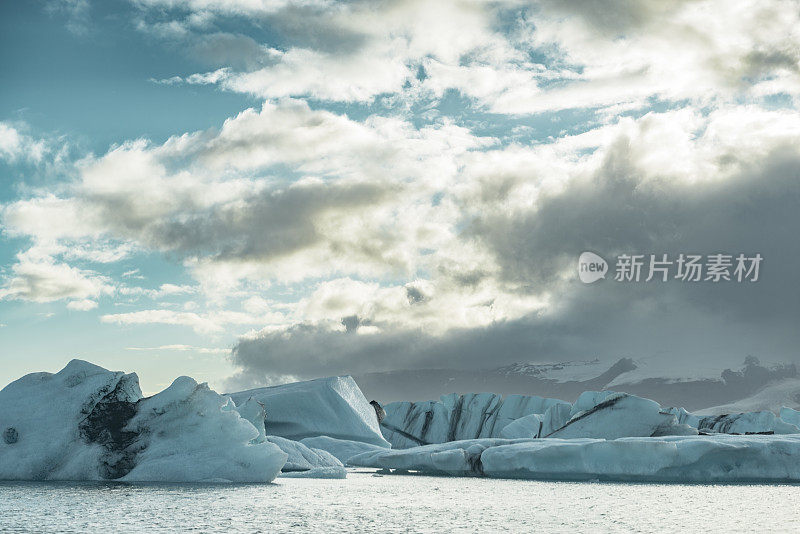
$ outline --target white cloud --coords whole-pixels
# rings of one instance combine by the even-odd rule
[[[222,332],[227,325],[252,325],[261,323],[262,318],[249,315],[241,312],[225,311],[208,312],[202,314],[159,309],[152,309],[120,314],[109,314],[101,316],[101,321],[107,323],[126,325],[164,324],[190,327],[198,333],[211,334]]]
[[[11,203],[3,210],[8,232],[31,236],[39,243],[22,256],[4,290],[4,298],[94,300],[104,293],[161,300],[194,295],[180,310],[156,309],[106,315],[101,320],[117,324],[166,324],[187,326],[204,333],[218,333],[233,325],[286,329],[304,323],[340,330],[343,318],[356,316],[359,333],[420,329],[437,336],[456,328],[476,328],[544,311],[556,301],[549,287],[534,289],[506,275],[507,263],[473,235],[476,225],[500,225],[516,217],[535,218],[540,204],[598,172],[619,144],[624,142],[641,188],[664,188],[663,179],[680,188],[727,179],[782,145],[793,146],[800,138],[800,124],[794,114],[751,106],[724,107],[707,115],[690,108],[623,119],[541,145],[502,145],[445,122],[417,130],[401,119],[373,117],[361,123],[292,100],[246,111],[227,121],[219,132],[201,132],[171,138],[161,146],[135,141],[81,162],[81,178],[62,199],[49,195]],[[154,249],[180,255],[197,285],[162,284],[157,290],[126,286],[56,260],[116,261],[138,250]],[[49,284],[32,283],[31,268],[58,270]],[[276,287],[305,289],[278,299],[255,296]],[[270,176],[275,167],[298,176],[293,181]],[[144,179],[147,192],[135,194]]]
[[[139,4],[145,6],[152,6],[160,8],[177,9],[186,9],[201,13],[206,12],[218,12],[233,15],[255,15],[273,12],[290,4],[300,5],[324,5],[328,3],[323,0],[199,0],[135,0]]]
[[[37,302],[49,302],[64,299],[76,299],[81,300],[95,298],[113,293],[114,289],[110,279],[92,271],[84,270],[62,263],[57,263],[48,256],[38,257],[34,248],[29,251],[17,255],[18,262],[11,267],[11,274],[0,288],[0,299],[13,299]]]
[[[98,304],[96,301],[91,300],[87,299],[71,301],[67,303],[67,308],[72,310],[87,311],[97,308]]]
[[[137,268],[138,269],[134,269],[123,272],[121,276],[124,278],[145,279],[145,278],[141,273],[139,269]]]
[[[571,108],[643,105],[651,98],[675,101],[689,99],[700,103],[779,94],[796,95],[800,80],[798,44],[800,40],[800,16],[793,0],[768,0],[731,3],[725,0],[673,1],[600,1],[480,2],[445,0],[433,3],[414,0],[380,3],[320,3],[306,8],[281,3],[241,2],[223,3],[166,2],[158,1],[141,5],[178,7],[219,16],[254,17],[266,24],[297,29],[291,46],[278,50],[263,42],[262,67],[239,70],[224,68],[166,81],[218,84],[227,89],[269,99],[296,96],[346,102],[369,101],[381,94],[401,94],[408,98],[442,96],[448,88],[476,98],[480,106],[502,114],[536,113]],[[425,71],[421,80],[417,77],[420,67]]]
[[[262,111],[248,110],[227,121],[218,134],[203,132],[172,138],[158,147],[141,140],[121,145],[102,157],[82,160],[79,179],[62,198],[49,194],[8,204],[2,212],[8,234],[31,237],[49,247],[50,255],[94,261],[116,261],[137,250],[155,249],[183,255],[206,293],[226,294],[242,280],[283,280],[288,282],[324,276],[339,271],[369,276],[412,272],[419,267],[418,249],[433,248],[452,237],[450,218],[457,213],[431,207],[431,196],[456,178],[459,158],[470,151],[494,144],[494,139],[474,137],[469,131],[446,122],[417,130],[406,120],[374,117],[362,123],[294,101],[263,105]],[[271,168],[298,175],[293,182],[270,177]],[[255,178],[252,173],[266,174],[265,178]]]
[[[754,172],[794,156],[800,143],[800,122],[795,111],[764,105],[764,99],[784,92],[797,98],[799,11],[783,0],[729,4],[718,1],[480,2],[467,1],[354,3],[187,0],[140,0],[142,30],[195,47],[199,38],[239,39],[246,59],[160,83],[213,84],[266,99],[260,107],[243,110],[216,129],[178,134],[161,143],[136,138],[80,160],[57,188],[25,190],[25,196],[2,207],[3,234],[31,241],[8,271],[0,298],[46,302],[66,299],[70,309],[93,309],[104,295],[120,296],[118,306],[133,306],[146,297],[148,309],[101,316],[103,322],[121,325],[168,324],[211,335],[253,328],[248,335],[294,354],[283,341],[301,338],[300,349],[331,340],[345,354],[352,333],[367,354],[383,335],[396,346],[421,335],[435,346],[453,332],[478,332],[575,310],[571,248],[601,245],[585,242],[591,236],[606,244],[649,243],[687,231],[668,215],[698,198],[712,205],[710,192],[761,183],[765,191],[775,187],[774,206],[793,193],[781,175]],[[111,264],[153,253],[181,265],[193,281],[143,288],[115,282],[102,272]],[[39,161],[49,148],[12,126],[0,126],[0,158]],[[229,16],[227,23],[252,16],[262,28],[291,27],[291,38],[279,44],[221,32],[215,22]],[[517,116],[579,107],[586,118]],[[465,97],[451,113],[444,99],[454,88]],[[648,210],[670,233],[637,217]],[[329,101],[365,104],[335,107],[348,112],[324,110]],[[169,345],[152,350],[202,350],[188,345]],[[618,211],[595,210],[595,197]],[[126,265],[126,283],[142,276]],[[578,216],[582,212],[599,216],[597,225]],[[715,204],[720,221],[728,213]],[[750,216],[769,216],[769,207]]]
[[[12,163],[21,160],[37,163],[42,160],[47,149],[45,142],[34,138],[21,132],[14,125],[4,122],[0,122],[0,159],[6,159]]]

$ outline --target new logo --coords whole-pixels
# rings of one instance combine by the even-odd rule
[[[582,282],[586,284],[592,283],[602,278],[604,278],[608,270],[608,263],[601,257],[594,253],[586,251],[581,254],[579,258],[578,271],[579,277]]]

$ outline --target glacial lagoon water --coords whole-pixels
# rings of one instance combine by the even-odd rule
[[[555,482],[393,475],[379,476],[368,470],[353,470],[345,480],[295,479],[281,478],[269,485],[237,484],[161,484],[0,482],[0,531],[5,532],[397,532],[745,532],[800,532],[800,485],[709,485],[633,484],[598,482]]]

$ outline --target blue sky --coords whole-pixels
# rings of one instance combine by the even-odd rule
[[[58,369],[75,356],[140,374],[145,391],[156,391],[184,373],[223,389],[332,374],[421,367],[484,367],[517,361],[545,361],[632,356],[680,371],[701,358],[720,368],[738,365],[749,353],[776,362],[796,357],[798,304],[792,269],[800,255],[791,229],[797,227],[800,53],[796,2],[775,0],[731,6],[716,1],[484,2],[346,2],[239,0],[4,1],[0,7],[0,276],[0,384],[30,371]],[[758,284],[579,284],[574,265],[584,249],[612,258],[620,253],[760,253],[766,257]]]
[[[4,81],[0,87],[0,118],[33,135],[64,146],[72,160],[90,153],[101,153],[129,139],[146,138],[161,143],[173,134],[218,126],[224,119],[257,102],[250,96],[223,92],[207,86],[163,86],[150,81],[207,66],[175,47],[165,46],[134,28],[132,20],[137,11],[129,2],[93,2],[87,9],[87,20],[76,20],[77,28],[69,25],[69,5],[41,2],[5,2],[0,5],[0,65]],[[157,325],[124,333],[126,341],[121,344],[119,328],[98,322],[98,316],[114,308],[109,302],[89,313],[65,310],[63,303],[28,303],[24,301],[4,301],[0,306],[0,323],[5,324],[0,349],[6,358],[2,383],[34,369],[50,369],[78,356],[112,368],[136,369],[154,390],[168,384],[177,374],[202,374],[208,379],[222,372],[218,353],[210,356],[192,353],[188,371],[158,372],[174,354],[154,351],[126,351],[127,345],[157,346],[175,344],[176,334],[170,328]],[[66,172],[53,172],[28,162],[0,160],[0,199],[5,202],[20,197],[29,187],[49,187],[64,179]],[[114,276],[136,269],[143,275],[142,286],[157,288],[163,283],[191,281],[178,264],[157,254],[144,254],[110,267]],[[16,253],[27,244],[25,239],[5,238],[0,243],[0,257],[5,268],[12,264]],[[189,329],[178,334],[182,344],[206,342]],[[232,334],[214,347],[229,347],[235,338]]]

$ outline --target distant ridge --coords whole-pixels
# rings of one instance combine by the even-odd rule
[[[354,378],[368,399],[374,398],[384,403],[401,400],[418,401],[438,399],[440,395],[452,393],[489,392],[504,394],[522,394],[556,398],[573,402],[582,391],[608,389],[651,398],[665,406],[681,406],[689,410],[698,410],[715,406],[731,404],[755,394],[763,388],[780,380],[798,378],[795,364],[762,365],[757,359],[749,357],[739,370],[724,369],[716,376],[677,377],[666,375],[659,376],[657,370],[648,376],[648,369],[639,365],[631,358],[622,358],[611,364],[598,360],[573,361],[552,363],[527,363],[519,362],[487,370],[437,369],[398,370],[360,375]]]

